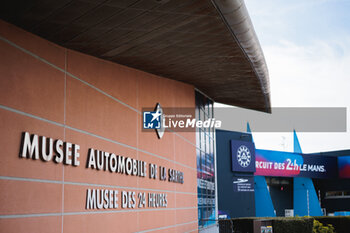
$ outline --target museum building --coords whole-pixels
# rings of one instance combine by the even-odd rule
[[[28,1],[3,1],[0,17],[0,141],[1,149],[0,172],[0,229],[4,232],[46,232],[106,232],[217,232],[217,203],[215,130],[202,128],[186,132],[167,130],[163,133],[144,129],[144,109],[160,106],[164,109],[193,109],[197,120],[214,119],[213,103],[217,102],[266,112],[270,112],[270,97],[268,72],[262,51],[243,1],[163,0],[100,1],[96,0]]]

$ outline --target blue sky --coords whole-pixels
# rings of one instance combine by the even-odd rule
[[[350,0],[245,0],[246,5],[265,56],[269,71],[270,79],[272,107],[347,107],[347,133],[298,133],[303,152],[315,152],[345,149],[350,149],[350,70]],[[257,148],[278,150],[293,151],[292,133],[254,133],[254,125],[251,125],[255,142]],[[245,125],[240,129],[230,129],[244,131]]]
[[[336,39],[342,36],[348,36],[350,32],[350,0],[260,0],[246,0],[245,2],[254,25],[257,34],[262,45],[269,45],[277,43],[281,40],[290,40],[300,45],[307,45],[311,43],[315,40],[331,40]]]

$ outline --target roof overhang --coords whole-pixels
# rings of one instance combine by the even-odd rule
[[[161,76],[191,84],[217,102],[263,111],[270,112],[270,96],[268,72],[263,54],[245,6],[243,0],[138,0],[122,1],[80,0],[76,1],[66,0],[25,1],[17,0],[5,0],[2,4],[0,15],[2,19],[60,45],[78,51]]]

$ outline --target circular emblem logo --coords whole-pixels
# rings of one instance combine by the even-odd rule
[[[243,145],[241,145],[237,150],[237,159],[240,166],[246,168],[244,167],[248,167],[251,161],[251,155],[250,151],[247,146]]]

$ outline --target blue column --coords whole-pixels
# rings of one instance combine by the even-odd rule
[[[294,215],[303,216],[323,216],[322,212],[316,192],[311,178],[295,177],[293,180],[293,197]],[[294,153],[302,153],[301,147],[295,130],[294,131]]]
[[[274,217],[276,216],[273,205],[271,197],[269,191],[267,187],[267,184],[264,176],[254,176],[254,180],[255,202],[255,209],[256,217]],[[247,131],[248,133],[252,133],[250,127],[249,122],[247,122]],[[252,141],[254,141],[253,138],[252,136]]]
[[[254,190],[255,188],[255,203],[256,217],[274,217],[276,216],[271,198],[269,191],[267,187],[267,184],[264,176],[255,176],[254,179],[255,185]]]
[[[321,216],[323,215],[320,207],[318,198],[311,178],[296,177],[293,182],[294,186],[293,200],[294,204],[294,214],[300,216]]]

